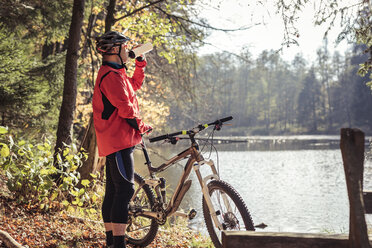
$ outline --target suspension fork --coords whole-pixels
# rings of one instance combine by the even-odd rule
[[[207,183],[210,180],[219,180],[219,176],[215,168],[214,164],[212,160],[207,161],[203,160],[198,163],[195,163],[193,167],[197,176],[198,179],[201,186],[203,195],[206,202],[213,221],[215,226],[220,230],[224,230],[222,224],[218,221],[217,214],[216,210],[215,210],[210,197],[208,188]],[[200,172],[200,166],[204,164],[208,164],[211,168],[213,174],[210,175],[203,178]]]

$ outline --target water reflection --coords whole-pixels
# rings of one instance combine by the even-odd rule
[[[281,142],[271,142],[276,139],[263,139],[259,144],[236,142],[228,144],[216,144],[218,155],[214,152],[210,153],[209,147],[204,147],[204,157],[210,156],[215,162],[219,161],[219,168],[222,179],[232,184],[243,197],[252,215],[255,224],[264,223],[269,226],[263,231],[306,232],[324,232],[341,233],[348,232],[349,218],[349,211],[347,193],[342,161],[338,140],[329,137],[317,140],[308,138],[301,143],[299,139],[286,140]],[[205,229],[201,207],[202,196],[199,184],[195,176],[191,173],[193,183],[180,208],[186,209],[195,208],[198,212],[197,218],[192,221],[193,228]],[[154,166],[159,165],[164,162],[164,158],[169,158],[183,149],[186,143],[182,142],[176,146],[165,144],[161,146],[149,146],[152,151],[151,158]],[[167,178],[168,192],[173,191],[183,170],[184,162],[174,166],[159,175]],[[135,153],[136,169],[142,176],[147,174],[142,152],[138,149]],[[369,160],[365,163],[365,188],[372,189],[372,180],[369,179],[372,174],[372,164]],[[209,175],[209,168],[202,168],[203,176]],[[203,148],[203,142],[199,142]],[[335,145],[337,149],[333,149]]]

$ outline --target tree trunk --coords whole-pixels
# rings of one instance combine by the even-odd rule
[[[92,41],[91,34],[97,18],[97,15],[93,14],[92,13],[89,17],[88,25],[86,33],[86,37],[85,42],[82,49],[82,58],[83,58],[87,57],[88,51],[94,43],[94,41],[92,45]],[[93,58],[92,59],[93,61]]]
[[[313,131],[317,131],[317,122],[316,107],[316,100],[314,98],[316,97],[312,96],[312,107],[313,123]]]
[[[5,126],[5,111],[2,111],[2,122],[1,120],[2,126]]]
[[[50,44],[45,43],[42,48],[42,60],[45,60],[49,55],[53,54],[54,48],[54,43]]]
[[[84,13],[85,0],[74,0],[73,11],[69,34],[65,68],[64,85],[62,104],[60,111],[57,133],[57,139],[55,149],[55,155],[62,149],[64,148],[65,144],[67,145],[71,144],[72,137],[71,136],[71,130],[73,122],[75,107],[76,103],[77,89],[77,65],[79,56],[78,53],[81,34],[82,27],[83,23]],[[56,162],[56,156],[53,161]]]
[[[88,153],[88,157],[86,161],[83,162],[83,164],[78,170],[80,174],[81,179],[86,179],[90,180],[93,178],[89,175],[96,172],[100,171],[105,162],[105,158],[99,158],[96,139],[95,131],[93,123],[93,118],[91,114],[89,125],[88,123],[88,125],[81,147],[82,148]]]
[[[64,40],[63,43],[58,42],[49,44],[45,43],[42,48],[42,60],[45,60],[48,56],[53,55],[55,55],[62,52],[66,50],[66,46],[65,45],[67,41],[68,40]]]
[[[105,32],[106,32],[110,31],[112,26],[115,22],[114,16],[116,4],[116,0],[109,0],[109,4],[107,8],[107,13],[105,21]]]

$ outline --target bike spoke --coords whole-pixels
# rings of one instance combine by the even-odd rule
[[[148,231],[151,225],[147,225],[149,226],[143,226],[136,229],[131,229],[130,232],[134,232],[143,230],[147,229]]]
[[[240,215],[239,210],[235,204],[229,196],[223,192],[217,190],[213,192],[211,196],[211,200],[214,202],[214,206],[217,207],[214,211],[219,212],[218,219],[219,222],[225,226],[227,230],[245,230],[244,222],[243,221]],[[218,232],[220,231],[216,230],[218,234]],[[243,224],[243,226],[240,225]]]

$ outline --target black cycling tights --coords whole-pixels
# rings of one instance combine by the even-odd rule
[[[133,181],[134,177],[133,160],[133,154],[134,146],[109,155],[106,158],[106,188],[105,195],[102,207],[102,211],[103,221],[106,223],[121,223],[126,224],[128,220],[128,204],[134,193],[134,186]]]

